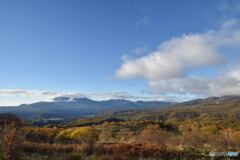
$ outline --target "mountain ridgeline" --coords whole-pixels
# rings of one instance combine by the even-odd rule
[[[145,102],[146,101],[137,101],[135,102],[127,100],[121,99],[113,99],[101,101],[97,101],[86,98],[77,98],[71,99],[67,97],[57,97],[51,102],[40,102],[29,104],[24,104],[19,106],[11,107],[0,107],[0,113],[10,113],[15,114],[22,118],[26,119],[30,119],[43,118],[56,120],[57,119],[70,119],[78,117],[90,117],[109,112],[128,110],[139,109],[149,109],[165,107],[169,106],[173,104],[172,102],[149,101]]]
[[[204,99],[198,99],[184,102],[180,103],[166,102],[156,101],[137,101],[135,102],[127,100],[121,99],[113,99],[101,101],[97,101],[86,98],[77,98],[71,99],[68,97],[59,97],[55,98],[52,102],[40,102],[29,104],[24,104],[19,106],[7,107],[0,107],[0,113],[9,113],[14,114],[18,116],[23,119],[28,120],[40,121],[44,120],[49,121],[62,121],[70,119],[81,118],[94,117],[104,115],[111,115],[117,117],[124,117],[128,118],[135,117],[147,118],[158,117],[161,119],[172,118],[177,118],[182,117],[182,119],[187,119],[190,117],[200,116],[201,115],[206,114],[219,117],[226,116],[230,114],[238,118],[240,111],[240,96],[224,96],[222,97],[211,97]]]

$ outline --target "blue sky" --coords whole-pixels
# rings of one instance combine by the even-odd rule
[[[129,95],[129,99],[151,99],[168,100],[189,99],[206,95],[216,95],[208,88],[201,87],[193,88],[185,85],[185,80],[201,79],[201,85],[211,85],[218,77],[219,73],[223,74],[232,72],[239,64],[234,62],[239,58],[238,37],[230,37],[239,33],[239,24],[240,2],[233,0],[228,1],[212,0],[184,0],[184,2],[175,0],[150,0],[123,0],[119,1],[105,0],[74,0],[70,1],[64,0],[43,0],[39,1],[29,0],[20,1],[16,0],[2,0],[0,4],[0,88],[0,105],[13,105],[48,99],[52,96],[67,94],[87,94],[95,98],[120,98]],[[179,71],[166,76],[164,70],[162,61],[172,61],[166,56],[160,56],[161,62],[157,60],[159,55],[171,55],[164,49],[158,49],[164,44],[179,38],[175,43],[180,43],[184,41],[195,41],[195,35],[200,35],[201,43],[210,41],[213,52],[209,51],[209,55],[203,55],[210,46],[202,46],[203,58],[203,63],[175,66],[171,68],[180,67]],[[172,50],[175,62],[192,60],[184,54],[180,56]],[[215,41],[220,37],[227,40],[223,45]],[[221,94],[237,94],[239,90],[232,90]],[[212,54],[219,56],[208,62],[208,56]],[[42,95],[43,91],[49,92],[51,96]],[[134,72],[132,66],[143,72]],[[140,59],[145,59],[144,63],[136,62]],[[146,57],[156,54],[150,60]],[[229,43],[229,36],[234,42]],[[156,60],[154,67],[151,62]],[[167,67],[166,72],[172,73]],[[211,29],[215,35],[210,35]],[[224,60],[220,62],[220,55]],[[204,38],[205,33],[209,38]],[[174,44],[170,46],[178,48]],[[182,73],[186,76],[178,76]],[[210,90],[206,93],[201,91]],[[196,55],[194,50],[192,55]],[[145,69],[140,67],[145,65]],[[165,87],[170,85],[175,87]],[[17,91],[22,91],[20,95]]]

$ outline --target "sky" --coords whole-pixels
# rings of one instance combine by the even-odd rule
[[[240,94],[240,0],[186,0],[182,1],[174,0],[121,0],[117,1],[107,0],[43,0],[39,1],[33,0],[0,0],[0,106],[10,106],[41,101],[50,101],[55,97],[61,96],[78,97],[86,97],[98,100],[107,99],[151,100],[170,101],[183,101],[211,96],[236,95]]]

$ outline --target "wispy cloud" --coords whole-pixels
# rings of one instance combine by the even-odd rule
[[[139,7],[140,13],[140,18],[137,20],[135,26],[137,30],[140,26],[143,26],[149,24],[151,20],[150,15],[151,9],[146,7],[141,4],[141,1],[136,1],[136,5]]]
[[[136,22],[136,28],[138,28],[142,25],[145,25],[150,23],[150,17],[146,15],[143,16],[143,18],[142,16],[140,20]]]
[[[233,17],[239,14],[240,14],[240,1],[238,0],[222,0],[219,7],[218,8],[220,12],[222,12],[225,18]]]
[[[135,96],[130,94],[126,92],[114,92],[94,93],[90,93],[70,92],[51,92],[47,91],[29,90],[22,90],[4,89],[0,89],[0,106],[14,106],[22,104],[27,104],[42,101],[52,101],[61,99],[68,100],[66,101],[71,100],[75,98],[89,98],[94,100],[98,100],[119,99],[124,99],[133,101],[142,100],[146,101],[153,100],[164,100],[158,97],[144,96]]]

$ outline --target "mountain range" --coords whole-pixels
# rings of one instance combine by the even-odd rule
[[[53,119],[54,118],[69,119],[77,117],[89,117],[97,115],[104,113],[115,111],[129,110],[136,109],[145,109],[166,107],[171,105],[175,103],[170,102],[152,101],[137,101],[135,102],[123,99],[113,99],[101,101],[97,101],[86,98],[77,98],[71,99],[68,97],[56,97],[53,101],[49,102],[40,102],[29,104],[23,104],[18,106],[4,107],[0,107],[0,113],[10,113],[15,114],[22,118],[27,119],[45,118],[49,118]]]
[[[225,114],[229,112],[238,114],[240,110],[239,106],[240,102],[240,96],[223,96],[221,97],[210,97],[203,99],[199,99],[178,103],[159,101],[131,101],[123,99],[114,99],[99,101],[92,100],[87,98],[77,98],[71,99],[68,97],[56,97],[53,101],[49,102],[40,102],[29,104],[23,104],[18,106],[4,107],[0,107],[0,113],[9,113],[14,114],[25,120],[50,120],[54,121],[63,120],[68,120],[76,118],[95,117],[104,114],[124,115],[131,116],[132,114],[136,116],[138,112],[141,117],[143,114],[150,116],[155,114],[159,114],[167,113],[163,116],[169,115],[170,111],[173,116],[173,112],[178,112],[178,115],[182,115],[186,116],[200,114],[197,112],[205,112],[209,114],[212,113],[219,115]]]

